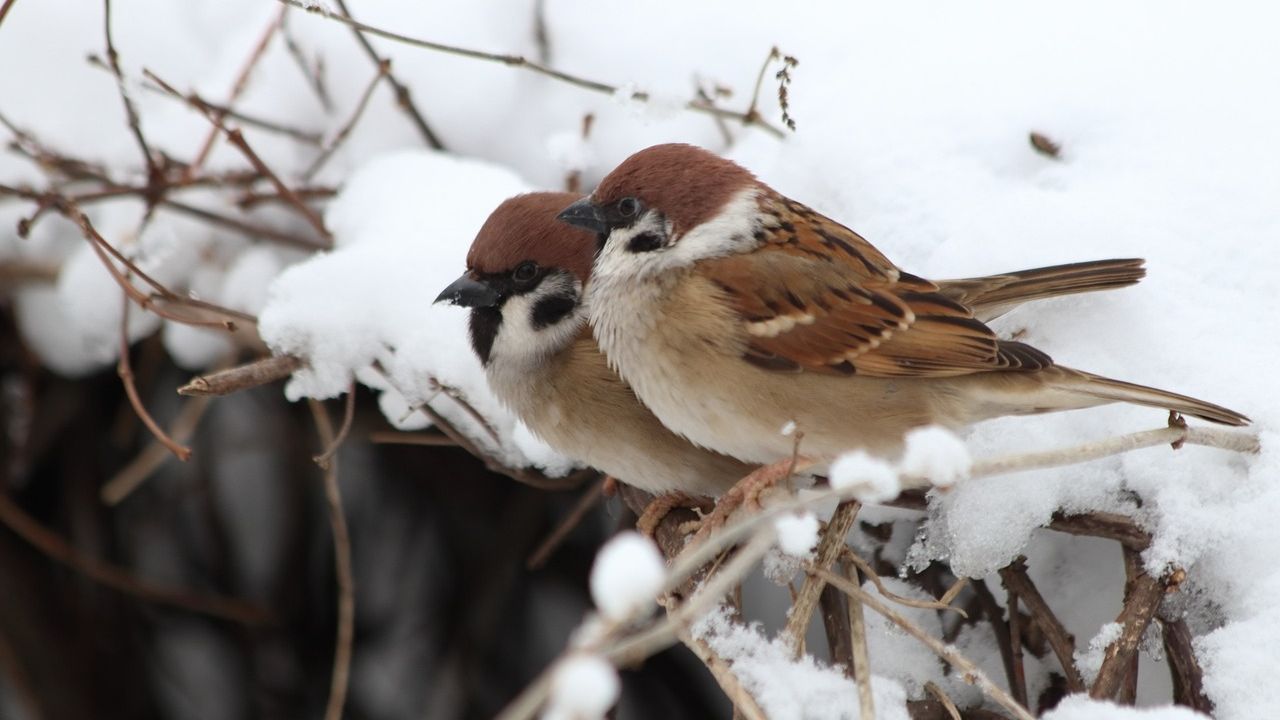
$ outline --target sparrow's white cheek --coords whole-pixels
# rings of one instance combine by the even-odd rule
[[[561,350],[574,340],[585,321],[585,310],[579,303],[566,313],[548,320],[537,311],[540,303],[552,298],[569,300],[581,296],[581,287],[577,282],[562,278],[547,278],[536,290],[525,294],[513,296],[504,303],[502,310],[503,319],[493,344],[491,364],[515,366],[541,362],[548,356]]]
[[[721,257],[747,251],[759,245],[754,233],[760,228],[759,189],[748,188],[741,191],[730,200],[716,216],[686,232],[670,249],[664,262],[674,266],[689,265],[706,258]]]

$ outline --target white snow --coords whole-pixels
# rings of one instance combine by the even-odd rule
[[[900,470],[906,476],[926,479],[936,486],[949,487],[968,477],[972,463],[967,447],[953,432],[938,426],[929,426],[909,431],[905,437],[905,449],[900,464]]]
[[[616,671],[610,663],[599,656],[583,653],[574,653],[557,664],[552,676],[550,695],[547,706],[542,717],[546,720],[600,720],[617,701],[622,687]]]
[[[774,521],[779,549],[785,554],[798,558],[808,558],[818,542],[819,521],[813,513],[804,513],[796,515],[783,515]]]
[[[1112,622],[1103,625],[1088,643],[1087,649],[1077,649],[1075,654],[1077,666],[1087,683],[1092,683],[1099,671],[1104,660],[1106,648],[1119,638],[1124,627],[1118,622]]]
[[[1205,720],[1209,717],[1185,707],[1171,706],[1152,708],[1137,708],[1121,706],[1110,702],[1093,700],[1083,695],[1068,696],[1054,709],[1043,716],[1043,720]]]
[[[848,490],[859,500],[870,503],[880,502],[891,499],[899,494],[902,489],[898,472],[892,465],[861,450],[856,450],[840,455],[829,467],[829,482],[834,489],[843,491]]]
[[[812,718],[839,720],[856,720],[860,716],[857,686],[837,669],[822,665],[808,655],[796,660],[792,659],[790,650],[781,638],[767,639],[759,626],[732,622],[730,609],[719,605],[695,623],[691,629],[694,637],[704,640],[717,654],[729,661],[733,673],[772,720],[802,720]],[[906,696],[901,685],[891,679],[873,673],[871,681],[876,717],[880,720],[907,720]]]
[[[1250,458],[1204,448],[1154,448],[1077,467],[963,480],[961,456],[935,435],[900,467],[950,470],[957,483],[933,495],[925,528],[907,556],[917,566],[943,559],[962,575],[982,578],[1024,553],[1039,585],[1077,638],[1091,637],[1118,612],[1119,552],[1036,529],[1058,512],[1117,511],[1135,516],[1154,538],[1143,558],[1150,571],[1184,568],[1189,578],[1174,598],[1191,625],[1208,695],[1222,720],[1249,720],[1280,706],[1280,685],[1270,679],[1280,645],[1280,572],[1272,557],[1280,539],[1280,374],[1276,374],[1280,198],[1280,94],[1279,7],[1262,3],[986,3],[954,5],[654,1],[643,6],[547,0],[544,10],[550,65],[619,86],[621,101],[509,67],[377,41],[451,153],[427,153],[416,130],[380,87],[358,128],[315,181],[342,187],[325,216],[338,248],[315,255],[237,236],[161,209],[139,235],[141,203],[123,199],[84,206],[106,238],[173,288],[260,314],[267,341],[312,363],[286,386],[290,397],[333,397],[356,380],[376,390],[387,420],[406,429],[428,424],[414,408],[424,401],[505,462],[563,472],[572,464],[529,438],[489,393],[466,337],[464,310],[430,303],[462,269],[467,246],[489,209],[511,193],[562,186],[567,170],[581,170],[584,191],[629,153],[658,141],[689,141],[726,153],[777,189],[856,229],[906,270],[930,278],[960,277],[1104,257],[1146,257],[1150,275],[1134,289],[1035,303],[998,320],[996,330],[1040,347],[1064,365],[1191,394],[1241,410],[1255,418],[1264,451]],[[122,181],[139,181],[138,160],[111,77],[82,59],[103,50],[100,15],[68,0],[15,3],[0,36],[0,75],[1,112],[55,148],[103,163]],[[121,294],[73,225],[47,214],[24,241],[11,230],[31,204],[0,197],[0,260],[46,261],[61,270],[57,281],[3,289],[29,347],[54,371],[75,376],[111,365],[118,351]],[[145,65],[179,87],[224,99],[250,48],[280,8],[257,0],[174,3],[167,0],[117,0],[116,45],[133,81]],[[346,28],[320,16],[291,11],[290,28],[309,57],[324,55],[333,111],[324,111],[280,42],[271,43],[237,108],[332,137],[374,71]],[[357,11],[364,22],[443,42],[538,57],[532,2],[406,3],[368,0]],[[1112,405],[1088,411],[995,420],[963,434],[975,459],[1069,445],[1162,425],[1161,412]],[[789,93],[798,131],[781,140],[727,121],[731,147],[714,119],[676,109],[699,82],[732,87],[726,107],[745,108],[762,60],[773,45],[800,58]],[[131,82],[148,137],[157,149],[188,159],[209,132],[204,118]],[[194,372],[227,356],[226,338],[160,322],[135,308],[128,337],[138,339],[161,328],[168,352]],[[896,468],[855,456],[833,466],[832,481],[861,484],[864,500],[897,492]],[[245,136],[282,176],[293,180],[313,158],[315,149],[248,127]],[[42,183],[38,169],[13,153],[0,153],[0,183]],[[254,220],[303,235],[307,225],[278,207],[262,207]],[[457,388],[497,432],[496,442],[432,381]],[[184,202],[227,212],[233,199],[201,189],[179,195]],[[1060,159],[1039,156],[1026,143],[1032,129],[1062,144]],[[214,170],[245,167],[235,150],[220,142],[207,163]],[[776,87],[767,72],[759,108],[777,125]],[[589,139],[581,139],[582,117],[596,116]],[[629,99],[636,89],[655,94],[656,104]],[[961,633],[974,654],[991,648]]]
[[[598,552],[591,571],[589,585],[593,600],[603,616],[614,621],[626,621],[655,606],[657,596],[662,590],[666,575],[666,567],[660,551],[652,541],[636,532],[626,531],[611,538]]]

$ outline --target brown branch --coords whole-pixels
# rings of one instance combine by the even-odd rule
[[[122,311],[120,327],[119,358],[117,369],[129,401],[138,417],[155,438],[176,457],[185,463],[190,457],[191,449],[176,442],[159,426],[146,409],[140,398],[137,390],[129,356],[128,324],[130,307],[130,299],[125,292],[122,296]]]
[[[332,440],[324,449],[321,454],[313,458],[314,462],[324,470],[328,470],[333,457],[350,432],[354,417],[356,386],[354,380],[349,386],[346,396],[342,423],[338,431]]]
[[[1089,694],[1093,699],[1111,699],[1119,691],[1129,675],[1131,661],[1134,657],[1146,629],[1154,617],[1166,590],[1164,582],[1139,569],[1126,595],[1124,606],[1116,621],[1122,626],[1121,635],[1106,648],[1102,664]]]
[[[224,104],[213,102],[192,91],[180,96],[174,96],[160,87],[143,83],[142,87],[163,97],[185,102],[190,105],[201,107],[218,114],[224,118],[234,120],[244,125],[281,135],[309,145],[320,145],[323,139],[321,133],[305,130],[234,109]]]
[[[177,390],[178,394],[186,396],[223,396],[239,391],[271,383],[285,378],[306,364],[300,359],[291,355],[282,355],[268,357],[242,365],[202,376],[197,376]]]
[[[300,0],[277,0],[284,4],[318,14],[366,33],[412,46],[474,59],[498,63],[519,68],[601,94],[616,95],[621,89],[613,85],[576,76],[530,60],[518,55],[493,53],[444,44],[415,38],[361,23],[348,16],[329,14]],[[758,117],[752,118],[743,113],[690,101],[683,106],[688,110],[737,120],[746,125],[754,125],[779,138],[783,137],[782,131]],[[629,95],[631,100],[646,102],[650,100],[649,92],[635,91]]]
[[[137,457],[118,472],[100,488],[99,496],[103,503],[113,506],[119,503],[135,490],[170,457],[170,451],[161,443],[157,442],[148,445]],[[176,443],[184,443],[189,440],[209,404],[209,397],[193,398],[183,405],[169,433]]]
[[[271,40],[283,22],[286,9],[282,8],[280,12],[270,21],[238,74],[224,107],[229,108],[233,106],[247,86],[249,78],[260,60],[265,54]],[[212,151],[217,138],[217,130],[227,131],[222,123],[226,115],[213,110],[209,116],[215,126],[206,137],[193,162],[188,166],[186,174],[191,176],[200,169]],[[177,94],[179,98],[186,99],[181,94]]]
[[[1086,691],[1086,686],[1075,665],[1074,658],[1075,647],[1074,640],[1040,593],[1026,572],[1025,558],[1020,557],[1011,564],[999,571],[1004,586],[1026,605],[1032,619],[1044,634],[1055,654],[1063,670],[1069,692],[1074,693]]]
[[[368,27],[354,20],[344,0],[336,0],[342,15],[325,15],[343,22],[352,28],[354,34],[365,53],[379,69],[380,74],[384,74],[394,90],[397,104],[411,119],[424,139],[431,148],[444,151],[445,146],[432,129],[414,103],[409,88],[398,80],[390,71],[391,60],[380,56],[363,33],[372,32]],[[314,8],[303,7],[303,8],[314,13]]]
[[[288,20],[290,16],[286,13],[281,23],[281,33],[286,45],[288,52],[295,62],[326,113],[333,110],[332,102],[323,80],[323,63],[318,55],[314,71],[309,65],[300,46],[290,31]]]
[[[971,584],[978,602],[992,629],[1004,668],[1008,684],[1012,687],[1014,682],[1015,674],[1013,654],[1009,626],[1005,620],[1001,609],[984,580],[980,579],[972,579]]]
[[[874,698],[871,686],[871,668],[863,604],[860,598],[853,595],[847,595],[847,604],[849,616],[851,653],[852,657],[850,666],[856,681],[859,698],[860,718],[875,718]],[[847,577],[857,578],[857,571],[851,568],[846,558],[841,560],[841,571]],[[827,589],[836,591],[840,589],[828,584]]]
[[[385,60],[378,64],[378,70],[367,85],[348,120],[344,123],[331,141],[325,144],[322,151],[302,174],[303,182],[309,182],[331,157],[347,138],[362,116],[370,100],[380,81],[387,77],[390,69],[390,60]]]
[[[853,654],[854,654],[850,611],[846,597],[837,590],[824,583],[819,599],[819,608],[832,664],[840,666],[847,675],[852,675],[854,667]]]
[[[16,0],[6,0],[0,7],[0,23],[1,25],[14,4]]]
[[[252,238],[267,240],[311,251],[332,249],[332,240],[317,239],[301,236],[227,216],[195,206],[169,199],[165,199],[160,202],[163,207],[204,220],[212,224],[227,228]]]
[[[368,434],[368,441],[375,444],[397,444],[436,447],[457,447],[457,443],[446,435],[434,433],[414,433],[395,431],[375,431]]]
[[[81,553],[60,536],[46,528],[25,512],[6,493],[0,493],[0,521],[18,536],[54,561],[66,566],[99,584],[150,603],[168,606],[244,624],[262,624],[270,619],[263,610],[252,604],[242,600],[215,595],[202,595],[187,590],[167,588],[138,578],[122,568],[96,559]]]
[[[285,199],[278,192],[264,192],[246,191],[236,201],[236,205],[243,210],[247,210],[264,203],[281,202]],[[308,200],[324,200],[334,197],[337,193],[337,188],[320,186],[321,187],[309,187],[295,188],[294,192],[298,197]]]
[[[592,508],[596,506],[603,497],[603,489],[606,478],[602,477],[599,481],[591,485],[581,496],[570,511],[551,533],[535,550],[528,558],[526,562],[526,569],[534,570],[542,567],[564,540],[581,522]]]
[[[333,536],[338,616],[329,696],[324,720],[341,720],[348,690],[354,631],[354,585],[351,557],[350,539],[338,484],[338,465],[327,462],[321,465],[324,472],[324,489]],[[309,404],[323,447],[335,449],[342,439],[334,432],[332,424],[321,402],[309,398]]]
[[[271,170],[245,139],[239,128],[229,127],[218,113],[200,105],[190,105],[202,113],[216,128],[224,133],[231,144],[238,149],[259,174],[272,184],[289,205],[295,208],[320,235],[328,243],[332,243],[332,236],[315,210],[309,206]],[[166,92],[186,101],[187,97],[147,68],[142,73]],[[191,167],[196,167],[202,158],[198,158]]]
[[[803,586],[792,605],[783,635],[790,647],[793,657],[797,659],[804,654],[805,634],[825,583],[822,579],[811,573],[806,576]],[[861,504],[856,501],[847,501],[840,504],[828,522],[815,553],[814,565],[823,569],[830,568],[839,558],[846,547],[845,541],[854,523]]]
[[[869,563],[850,548],[846,548],[842,551],[845,558],[851,562],[870,579],[880,594],[895,603],[906,606],[924,609],[942,610],[955,612],[963,617],[967,617],[967,613],[961,608],[955,607],[946,602],[938,600],[920,600],[903,596],[888,590],[879,575]]]
[[[149,216],[159,198],[158,187],[163,175],[141,130],[140,118],[133,100],[127,90],[125,80],[119,64],[119,57],[113,41],[112,30],[112,11],[111,0],[104,0],[104,28],[107,62],[115,78],[117,89],[124,107],[130,132],[139,148],[147,171],[149,193],[144,194],[147,216]]]
[[[856,596],[863,604],[881,615],[927,646],[937,655],[957,670],[965,683],[976,684],[989,697],[1019,720],[1035,720],[1025,707],[1018,703],[1003,690],[992,682],[978,667],[952,647],[944,644],[907,618],[901,615],[847,579],[820,568],[813,568],[818,575],[850,596]]]
[[[961,714],[954,702],[934,681],[930,680],[925,683],[925,691],[934,696],[942,705],[952,720],[962,720]]]
[[[1195,655],[1190,631],[1184,619],[1169,620],[1158,618],[1162,627],[1163,643],[1170,667],[1173,684],[1174,700],[1176,704],[1183,705],[1212,716],[1214,709],[1213,703],[1205,696],[1203,688],[1203,671]]]
[[[1013,590],[1006,586],[1007,600],[1008,624],[1012,657],[1013,679],[1010,688],[1013,698],[1021,704],[1028,707],[1022,631],[1022,618],[1018,606],[1018,595]]]

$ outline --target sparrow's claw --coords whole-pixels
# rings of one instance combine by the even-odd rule
[[[637,531],[648,537],[653,538],[658,526],[671,511],[680,507],[688,507],[700,513],[702,508],[708,505],[709,501],[705,498],[677,491],[655,497],[647,506],[637,521],[636,526]]]
[[[692,541],[694,545],[700,543],[715,530],[725,525],[734,512],[744,505],[749,509],[755,511],[761,510],[760,496],[766,490],[788,479],[797,468],[797,464],[808,465],[808,460],[789,458],[759,468],[743,478],[718,499],[712,512],[698,522],[697,531]]]

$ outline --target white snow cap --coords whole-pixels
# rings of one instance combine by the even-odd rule
[[[617,702],[621,687],[617,672],[609,662],[594,654],[578,653],[567,658],[558,664],[552,677],[549,703],[542,716],[544,720],[595,720],[602,717]]]
[[[818,541],[819,521],[813,513],[805,513],[798,515],[785,515],[776,519],[774,524],[778,534],[778,545],[780,550],[788,555],[800,558],[808,557]]]
[[[625,620],[638,612],[652,607],[663,587],[666,571],[664,561],[655,543],[638,533],[629,531],[620,533],[607,542],[598,553],[590,575],[589,586],[592,597],[599,611],[607,618],[618,621]]]
[[[841,454],[831,465],[829,471],[829,480],[832,487],[837,490],[853,489],[855,498],[861,501],[872,503],[880,502],[891,499],[901,492],[901,485],[897,471],[891,465],[860,450]]]
[[[1042,720],[1207,720],[1208,716],[1184,707],[1171,705],[1141,708],[1122,706],[1106,701],[1093,700],[1083,695],[1073,695],[1062,700],[1057,707],[1044,715]]]
[[[900,464],[901,472],[907,476],[928,479],[934,486],[947,487],[969,476],[972,466],[972,459],[964,442],[950,430],[939,426],[929,426],[912,430],[905,435],[905,452]]]

